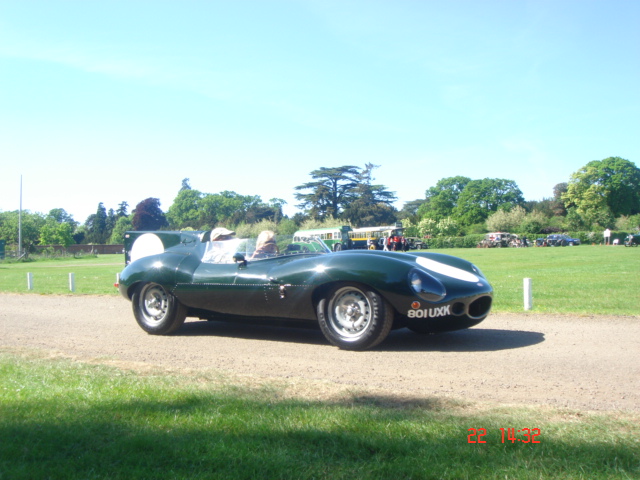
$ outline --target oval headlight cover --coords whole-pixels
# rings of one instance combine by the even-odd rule
[[[421,271],[416,269],[411,271],[409,274],[409,283],[412,290],[421,298],[430,302],[436,302],[440,301],[446,297],[446,290],[443,284],[435,278],[428,275]]]

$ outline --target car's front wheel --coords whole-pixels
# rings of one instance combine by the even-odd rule
[[[137,322],[144,331],[151,334],[162,335],[169,334],[177,330],[185,321],[187,310],[173,295],[165,290],[162,286],[152,283],[148,283],[139,287],[135,292],[132,298],[132,305],[135,318]]]
[[[346,350],[363,350],[374,347],[386,338],[393,325],[394,315],[392,307],[377,293],[367,288],[352,284],[335,286],[318,304],[317,312],[320,328],[327,339],[334,345]]]

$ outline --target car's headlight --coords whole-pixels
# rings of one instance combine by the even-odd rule
[[[446,295],[446,290],[443,284],[438,280],[418,270],[412,270],[409,275],[409,282],[412,290],[420,297],[425,300],[432,302],[436,302],[442,300]]]

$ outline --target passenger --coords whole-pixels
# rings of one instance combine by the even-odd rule
[[[255,251],[250,259],[257,259],[264,258],[277,255],[279,252],[275,239],[275,233],[272,231],[264,231],[259,234],[257,239]]]

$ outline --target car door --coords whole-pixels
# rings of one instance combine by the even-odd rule
[[[275,265],[281,264],[278,259],[266,259],[266,260],[232,263],[213,263],[201,262],[194,271],[191,282],[178,285],[175,293],[182,303],[190,307],[202,309],[221,314],[248,316],[278,316],[278,300],[280,296],[280,287],[277,282],[270,278],[268,272]]]

